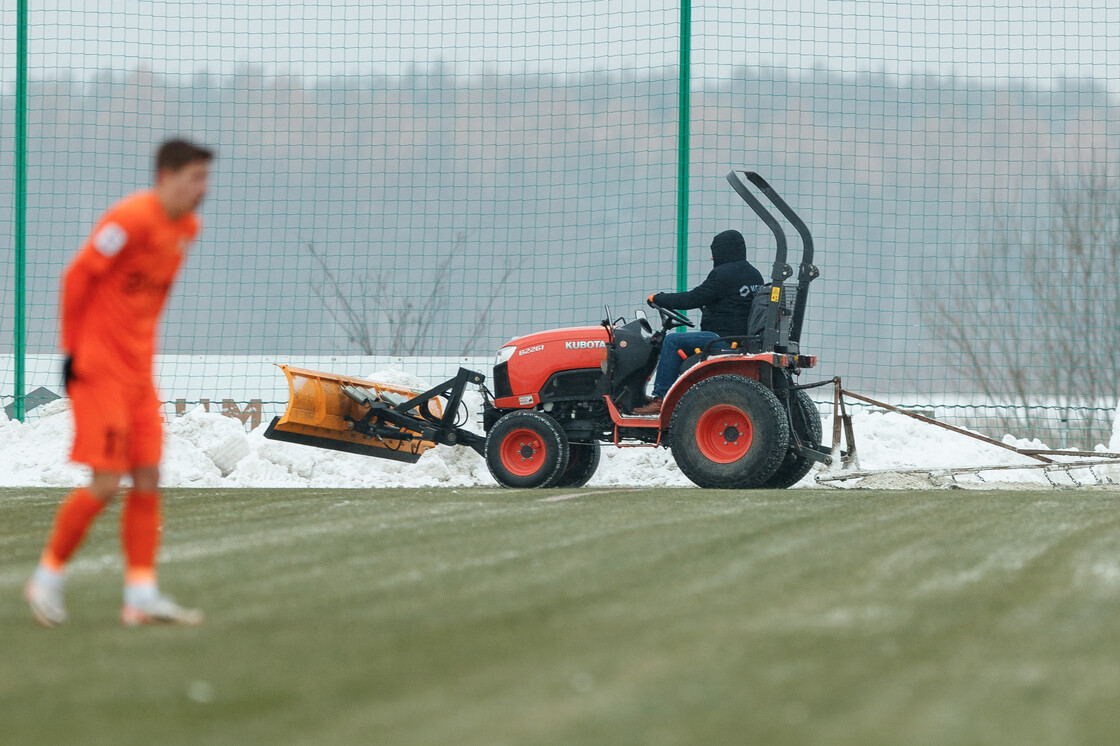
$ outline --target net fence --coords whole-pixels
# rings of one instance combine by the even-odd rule
[[[204,228],[171,299],[161,334],[161,380],[170,415],[205,399],[241,413],[284,400],[283,379],[270,363],[294,363],[361,376],[394,365],[432,381],[464,361],[485,369],[496,348],[512,337],[546,328],[599,323],[605,305],[628,317],[650,292],[676,289],[681,38],[690,42],[686,284],[695,286],[710,268],[708,241],[727,227],[745,233],[750,259],[768,275],[774,240],[722,180],[733,166],[761,171],[803,216],[816,237],[821,278],[813,286],[802,346],[820,355],[822,376],[842,375],[847,387],[996,434],[1012,430],[1065,447],[1107,442],[1120,382],[1116,351],[1120,266],[1120,9],[1102,0],[1061,7],[1029,2],[998,8],[954,2],[801,3],[784,9],[754,3],[516,2],[445,0],[411,4],[326,0],[318,2],[28,2],[26,303],[16,308],[14,233],[3,232],[0,329],[11,339],[20,313],[26,324],[27,407],[57,393],[57,315],[59,274],[102,211],[127,193],[150,185],[152,148],[179,133],[217,149],[211,190],[201,212]],[[3,140],[15,139],[16,13],[3,9]],[[14,357],[6,357],[0,405],[14,404]],[[0,152],[0,182],[15,183],[14,147]],[[12,191],[3,189],[0,210],[15,215]]]

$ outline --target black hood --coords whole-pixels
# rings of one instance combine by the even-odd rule
[[[727,230],[715,236],[710,245],[715,266],[733,262],[746,260],[745,240],[740,232],[733,230]]]

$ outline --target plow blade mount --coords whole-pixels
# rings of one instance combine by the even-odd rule
[[[443,416],[442,402],[434,397],[421,404],[428,409],[428,417],[394,417],[395,424],[376,416],[379,409],[389,409],[419,397],[422,393],[405,388],[361,379],[280,365],[287,378],[290,391],[289,402],[283,415],[273,419],[264,436],[276,440],[412,463],[437,443],[428,421],[438,422]]]

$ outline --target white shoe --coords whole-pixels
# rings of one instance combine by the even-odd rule
[[[150,599],[138,604],[123,604],[120,617],[122,624],[128,627],[133,627],[145,624],[161,624],[165,623],[192,626],[200,626],[204,619],[203,611],[182,607],[169,597],[158,593]]]
[[[67,615],[61,586],[51,587],[32,578],[27,583],[25,587],[25,597],[30,607],[35,621],[43,627],[53,627],[61,625],[67,621]]]

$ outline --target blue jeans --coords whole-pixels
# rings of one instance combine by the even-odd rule
[[[702,349],[706,343],[719,337],[715,332],[695,332],[669,333],[664,339],[660,352],[652,396],[656,398],[663,398],[679,375],[680,365],[683,361],[677,351],[684,350],[686,356],[691,356],[696,348]]]

